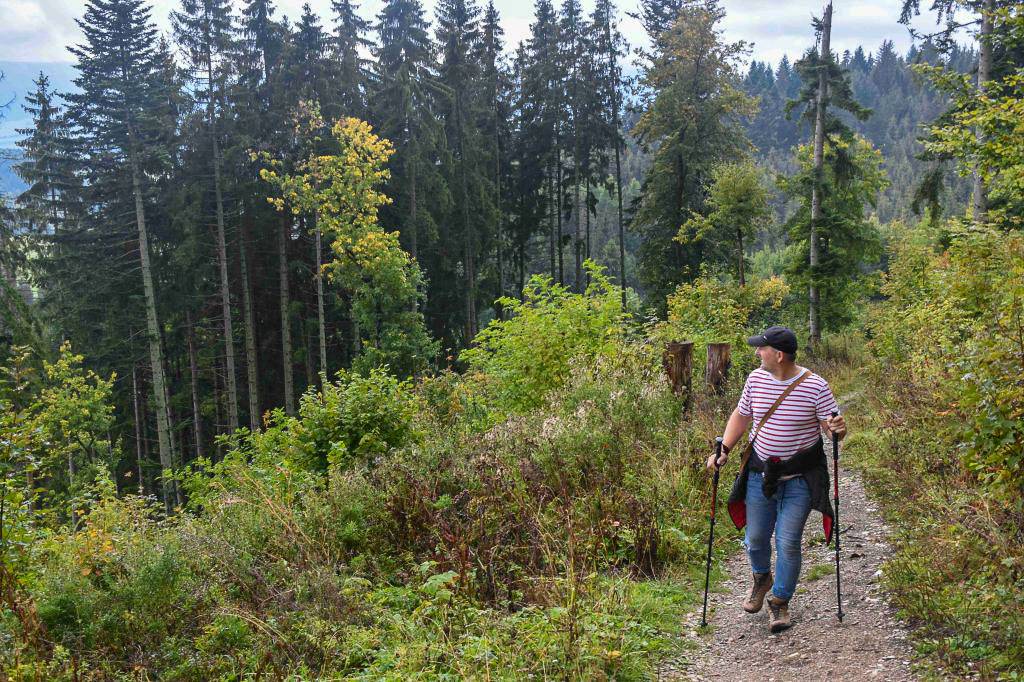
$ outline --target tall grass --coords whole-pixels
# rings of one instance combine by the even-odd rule
[[[478,403],[460,379],[441,375],[402,392],[364,385],[366,395],[403,407],[375,406],[376,413],[412,417],[385,448],[379,442],[358,457],[330,455],[335,436],[324,437],[323,429],[340,429],[350,443],[361,443],[349,418],[325,420],[324,410],[344,409],[345,401],[367,407],[354,376],[325,396],[309,395],[299,419],[273,421],[265,432],[238,441],[224,460],[185,477],[192,504],[184,515],[163,521],[148,502],[100,490],[80,532],[57,532],[35,547],[34,569],[22,578],[56,652],[41,657],[12,637],[0,640],[0,651],[12,677],[89,678],[233,679],[243,677],[361,679],[648,679],[658,659],[676,647],[683,615],[696,599],[703,559],[708,479],[702,467],[710,439],[731,401],[698,396],[689,416],[669,390],[652,345],[620,342],[612,353],[572,361],[566,382],[548,393],[541,406],[489,425],[473,416]],[[16,634],[20,623],[8,612],[3,631]]]

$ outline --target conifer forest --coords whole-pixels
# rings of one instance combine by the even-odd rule
[[[705,463],[757,361],[746,339],[772,325],[792,327],[801,343],[796,360],[828,380],[849,425],[842,460],[882,512],[891,548],[878,578],[888,605],[910,632],[912,679],[1019,680],[1024,673],[1024,5],[1018,0],[886,0],[892,40],[835,50],[855,0],[807,4],[802,39],[772,60],[731,29],[724,0],[535,0],[524,39],[512,41],[496,0],[330,0],[290,17],[271,0],[80,0],[75,41],[66,45],[71,82],[58,84],[44,66],[17,98],[0,99],[0,120],[21,120],[0,168],[0,680],[670,680],[666,660],[685,667],[705,656],[714,628],[697,628],[707,569],[712,589],[726,589],[726,561],[742,549],[723,502],[738,465],[729,461],[716,497]],[[743,9],[771,25],[775,5],[751,1]],[[827,591],[831,574],[805,588]]]

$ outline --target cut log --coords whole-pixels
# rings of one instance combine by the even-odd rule
[[[724,392],[731,363],[730,343],[709,343],[707,347],[706,380],[707,387],[718,394]]]
[[[681,396],[685,395],[686,409],[690,407],[692,388],[693,349],[693,342],[684,342],[672,341],[667,344],[663,356],[663,366],[675,396]]]

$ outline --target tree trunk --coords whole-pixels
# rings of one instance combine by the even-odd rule
[[[559,133],[556,131],[556,184],[557,230],[558,277],[558,283],[564,286],[565,282],[564,277],[564,259],[563,236],[563,207],[562,203],[563,167],[560,145],[558,138]]]
[[[245,342],[250,428],[254,432],[259,428],[261,415],[259,393],[259,380],[255,325],[252,298],[251,282],[249,273],[246,240],[248,231],[243,228],[240,237],[239,253],[240,257],[243,299],[243,316],[245,328]],[[246,220],[251,219],[247,211]]]
[[[574,169],[573,177],[574,189],[574,244],[575,266],[575,280],[574,285],[578,293],[583,293],[583,271],[582,267],[583,259],[583,242],[581,230],[581,222],[580,187],[576,170]],[[574,153],[578,154],[578,144]]]
[[[611,16],[610,11],[605,18],[605,37],[609,50],[609,91],[612,108],[612,117],[614,129],[614,146],[617,207],[617,227],[619,247],[619,274],[621,290],[621,302],[624,311],[626,307],[626,282],[624,234],[621,165],[621,145],[619,113],[618,82],[618,74],[615,47],[611,30]]]
[[[494,116],[494,146],[495,168],[495,203],[497,211],[497,223],[495,235],[496,253],[498,272],[498,298],[505,296],[506,290],[505,258],[503,241],[504,235],[504,222],[501,181],[501,167],[499,127],[499,114],[496,98],[493,104]],[[499,318],[503,318],[502,312],[499,308]]]
[[[590,178],[587,177],[585,183],[584,201],[585,219],[585,259],[589,261],[592,257],[591,252],[591,213],[589,208],[590,190]],[[586,276],[585,288],[589,286],[591,279],[589,272]]]
[[[663,357],[663,366],[672,388],[673,393],[677,396],[681,396],[685,393],[685,410],[689,410],[692,392],[693,342],[678,342],[674,341],[667,344]]]
[[[464,127],[461,92],[457,92],[455,98],[456,115],[460,168],[460,195],[461,209],[464,228],[464,267],[465,289],[465,342],[467,347],[476,335],[476,318],[475,295],[476,291],[475,270],[475,231],[471,225],[468,201],[467,161],[466,156]]]
[[[742,228],[737,227],[738,253],[738,269],[739,283],[741,287],[745,286],[744,257],[744,249]]]
[[[208,61],[210,84],[208,111],[210,132],[212,140],[217,229],[217,249],[219,268],[221,308],[222,312],[226,370],[226,386],[228,397],[228,431],[232,433],[239,427],[238,410],[238,402],[233,333],[226,237],[222,192],[221,165],[219,144],[216,133],[212,78],[212,67]]]
[[[623,208],[621,170],[620,157],[620,144],[618,140],[619,133],[616,129],[615,158],[616,176],[617,212],[617,220],[618,232],[621,300],[623,311],[626,307],[626,282],[625,259],[624,236]]]
[[[145,496],[143,469],[143,441],[141,423],[138,383],[137,374],[137,365],[133,362],[132,371],[132,389],[134,416],[138,483],[138,491],[140,496]]]
[[[172,459],[172,465],[175,470],[180,469],[183,464],[182,439],[180,435],[180,429],[174,425],[180,423],[175,418],[173,407],[170,398],[170,390],[171,380],[165,381],[165,392],[164,396],[167,407],[167,414],[170,426],[169,436],[171,441]],[[183,506],[184,502],[181,487],[177,481],[172,481],[172,487],[176,502],[179,508]],[[176,373],[176,378],[180,381],[181,375],[180,370]]]
[[[518,278],[516,295],[521,301],[523,298],[523,290],[525,286],[526,254],[526,242],[524,241],[520,247],[518,257]]]
[[[151,454],[148,417],[149,407],[147,401],[147,394],[144,392],[139,392],[139,398],[141,415],[140,428],[142,437],[143,455],[143,461],[148,462],[152,460]],[[155,480],[152,486],[155,495]]]
[[[213,390],[215,411],[215,431],[219,431],[221,426],[224,422],[224,416],[222,395],[223,395],[220,366],[220,359],[215,359],[211,367],[212,386]]]
[[[707,347],[706,382],[707,387],[717,394],[723,393],[727,383],[731,362],[730,343],[709,343]]]
[[[817,281],[817,269],[820,262],[818,236],[818,230],[822,217],[823,153],[828,81],[826,64],[831,60],[830,43],[832,12],[832,2],[825,7],[819,57],[819,75],[813,147],[814,179],[812,185],[812,193],[809,253],[810,276],[809,297],[809,331],[811,352],[821,341],[820,315],[820,293]]]
[[[305,346],[305,351],[306,389],[315,385],[315,374],[313,365],[314,361],[314,356],[312,336],[307,321],[311,314],[310,306],[304,306],[307,313],[307,320],[303,320],[300,326],[303,335],[303,339]]]
[[[195,453],[198,458],[203,458],[202,421],[198,385],[198,365],[194,327],[192,321],[191,312],[186,312],[187,340],[190,369],[190,382],[194,425]]]
[[[280,294],[279,298],[281,326],[282,361],[285,408],[287,415],[294,415],[295,411],[292,359],[292,346],[290,316],[289,278],[287,248],[287,233],[290,229],[288,215],[282,214],[277,236],[279,256],[279,282]]]
[[[324,383],[328,380],[329,370],[327,363],[325,310],[324,299],[323,267],[321,233],[316,216],[314,216],[314,227],[316,258],[316,284],[318,325],[319,359],[320,363],[319,372]]]
[[[410,203],[408,223],[406,227],[409,235],[410,253],[415,261],[418,257],[418,247],[417,200],[417,187],[416,164],[414,158],[410,160],[409,184],[410,182]],[[411,149],[408,153],[411,155]]]
[[[174,465],[176,469],[182,468],[184,464],[183,457],[183,437],[178,429],[172,429],[171,434],[174,455],[175,455]],[[178,481],[174,481],[173,486],[176,503],[179,510],[184,508],[185,502],[182,487]],[[173,419],[173,411],[168,415]],[[174,443],[175,434],[177,437],[177,443]]]
[[[982,12],[979,36],[979,56],[977,80],[977,87],[980,94],[984,93],[985,87],[991,78],[993,17],[995,10],[995,0],[985,0]],[[980,169],[976,166],[973,172],[972,206],[975,224],[981,225],[985,222],[987,211],[987,200],[986,191]],[[985,135],[981,126],[976,126],[975,131],[975,138],[979,147],[985,143]]]
[[[156,410],[160,463],[165,472],[173,468],[173,449],[171,441],[169,409],[163,363],[163,353],[161,345],[160,327],[157,316],[154,284],[149,252],[148,239],[141,185],[141,175],[134,149],[129,151],[139,244],[140,260],[143,281],[147,322],[147,333],[153,382],[153,393]],[[169,515],[172,510],[172,500],[173,488],[172,481],[161,473],[165,510]]]
[[[549,254],[551,277],[555,281],[558,275],[555,252],[555,210],[553,188],[553,174],[549,163],[547,172],[548,200],[549,240]]]

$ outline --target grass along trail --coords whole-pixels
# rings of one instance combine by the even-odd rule
[[[736,550],[723,567],[726,577],[709,597],[708,612],[709,633],[696,633],[701,617],[700,606],[690,615],[685,627],[694,648],[684,657],[664,662],[658,672],[658,680],[726,680],[766,682],[825,680],[882,680],[900,682],[918,679],[911,668],[912,648],[908,641],[908,627],[897,618],[880,583],[882,565],[890,554],[886,527],[875,504],[866,496],[859,474],[844,466],[840,459],[840,499],[842,582],[844,623],[836,618],[835,548],[824,545],[820,514],[812,512],[804,531],[804,559],[800,582],[790,605],[793,628],[775,635],[768,633],[768,606],[752,616],[741,609],[752,579],[743,545],[736,539]],[[716,519],[716,535],[736,536],[723,503]],[[719,484],[726,496],[736,470],[733,461]],[[825,441],[831,475],[831,442]]]

